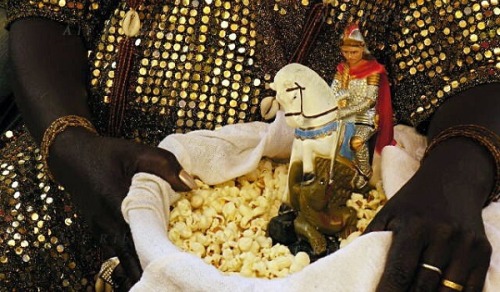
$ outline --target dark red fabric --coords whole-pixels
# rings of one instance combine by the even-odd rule
[[[289,63],[304,63],[310,50],[326,19],[327,14],[329,10],[329,6],[322,3],[318,3],[313,6],[311,11],[306,22],[305,28],[302,34],[302,37],[298,46],[292,57],[289,61]]]
[[[375,146],[375,151],[380,154],[382,148],[388,145],[395,145],[396,141],[394,139],[393,126],[393,111],[392,106],[390,89],[387,75],[385,72],[380,75],[379,91],[379,95],[377,101],[376,107],[376,111],[379,116],[378,125],[378,129],[377,138]]]
[[[393,130],[393,113],[389,83],[384,66],[375,60],[367,60],[364,63],[353,68],[349,68],[349,75],[354,79],[362,79],[374,74],[380,74],[379,91],[376,106],[376,112],[378,115],[378,130],[375,147],[375,151],[380,154],[383,148],[388,145],[395,145],[396,143],[393,138],[394,135]],[[341,62],[337,67],[337,71],[342,74],[346,64]]]

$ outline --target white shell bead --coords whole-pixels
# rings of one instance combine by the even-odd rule
[[[137,35],[140,30],[141,26],[139,15],[134,9],[130,9],[125,15],[124,20],[123,18],[122,28],[124,32],[125,35],[129,37],[133,37]]]

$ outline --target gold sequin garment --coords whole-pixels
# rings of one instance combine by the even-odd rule
[[[181,1],[175,5],[165,1],[160,5],[146,2],[137,8],[142,24],[140,35],[134,40],[136,55],[131,77],[123,126],[122,131],[126,137],[152,143],[173,132],[183,132],[196,129],[214,129],[223,125],[260,119],[259,114],[259,104],[264,88],[264,77],[258,67],[263,57],[258,53],[255,5],[251,4],[249,0],[227,1]],[[125,35],[121,26],[128,7],[123,3],[113,14],[105,26],[104,32],[91,55],[91,85],[97,124],[103,131],[107,124],[99,122],[108,120],[112,101],[111,90],[115,80],[117,63],[116,47]],[[148,131],[143,131],[145,122],[148,126]]]
[[[477,85],[492,82],[500,82],[500,6],[498,0],[481,1],[459,0],[418,0],[416,1],[402,1],[397,9],[391,24],[391,32],[388,36],[388,50],[389,58],[385,61],[391,77],[394,91],[393,102],[399,119],[415,125],[429,117],[446,98]]]
[[[286,64],[299,42],[306,17],[311,5],[320,1],[298,0],[145,0],[137,8],[142,26],[134,42],[135,54],[127,90],[122,132],[123,137],[155,145],[167,134],[198,129],[214,129],[226,124],[260,120],[259,105],[261,98],[274,94],[266,88],[277,70]],[[483,1],[448,1],[432,0],[395,1],[379,0],[355,1],[331,0],[326,22],[304,63],[318,72],[330,83],[341,57],[338,47],[342,31],[350,21],[358,21],[372,53],[387,69],[392,86],[394,107],[397,119],[416,125],[427,118],[448,96],[478,84],[500,81],[500,49],[498,41],[500,33],[500,8],[497,0]],[[3,213],[0,217],[1,242],[0,267],[0,287],[51,290],[69,289],[78,290],[90,283],[100,261],[87,258],[96,253],[92,243],[81,243],[81,236],[89,232],[75,215],[69,196],[45,179],[33,142],[23,130],[9,140],[1,152],[0,171],[7,174],[0,177],[0,195]],[[112,101],[110,97],[116,75],[118,42],[125,36],[121,25],[128,8],[124,1],[77,0],[11,0],[8,5],[9,21],[27,17],[39,16],[70,24],[68,33],[82,32],[89,50],[89,101],[96,127],[106,133]],[[43,237],[38,238],[42,231],[38,225],[41,220],[31,219],[35,212],[44,221]],[[51,244],[52,235],[58,240]],[[68,217],[73,224],[65,224]]]
[[[137,53],[128,92],[124,129],[124,136],[151,143],[156,142],[168,133],[183,132],[194,129],[213,129],[225,124],[259,119],[259,99],[266,94],[265,84],[269,82],[277,68],[284,65],[297,45],[307,12],[313,1],[276,0],[260,1],[185,0],[181,1],[145,1],[138,9],[142,27],[136,41]],[[500,7],[497,0],[484,1],[434,1],[426,0],[404,1],[348,1],[332,0],[330,14],[306,63],[331,82],[334,67],[341,60],[338,48],[339,34],[349,21],[358,21],[366,37],[368,46],[380,62],[386,66],[390,77],[397,120],[415,125],[428,118],[447,97],[479,84],[500,81]],[[104,132],[109,113],[110,94],[116,72],[116,46],[124,34],[121,24],[128,7],[123,3],[113,10],[118,4],[108,1],[103,4],[96,0],[78,2],[44,0],[40,1],[11,1],[10,19],[38,15],[81,25],[90,45],[92,104],[99,128]],[[148,130],[142,131],[146,121]]]
[[[92,287],[93,279],[99,268],[100,257],[97,247],[91,239],[86,227],[72,205],[70,196],[55,184],[49,181],[43,168],[40,152],[25,130],[21,132],[8,132],[1,136],[1,143],[6,145],[0,151],[0,291],[36,291],[40,289],[44,291],[84,291]]]

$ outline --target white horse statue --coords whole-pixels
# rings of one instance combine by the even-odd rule
[[[271,87],[276,93],[276,97],[284,111],[287,124],[295,129],[295,137],[292,148],[290,163],[297,161],[303,161],[303,173],[306,178],[313,179],[315,158],[320,157],[335,160],[341,125],[341,121],[337,121],[338,100],[345,97],[341,92],[334,92],[331,88],[315,71],[301,64],[293,63],[287,65],[277,72]]]
[[[316,72],[305,66],[293,63],[284,67],[277,73],[271,86],[276,92],[276,99],[284,110],[287,124],[295,129],[295,137],[292,148],[288,178],[288,183],[286,199],[292,209],[298,211],[297,216],[293,221],[295,234],[306,239],[310,244],[315,255],[323,254],[327,249],[327,241],[325,235],[334,235],[340,232],[346,236],[356,229],[356,212],[344,204],[351,195],[350,189],[351,181],[354,176],[352,168],[347,167],[342,168],[343,163],[334,164],[337,160],[337,154],[344,139],[344,129],[342,121],[338,120],[338,101],[346,97],[344,91],[334,91]],[[275,227],[269,228],[279,232],[279,219],[273,219]]]

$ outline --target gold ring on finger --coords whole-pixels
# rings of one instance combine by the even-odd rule
[[[95,285],[95,290],[98,292],[102,292],[113,291],[114,285],[113,279],[112,278],[112,274],[115,269],[120,263],[118,257],[112,257],[104,262],[101,266],[101,268],[98,274],[97,273],[97,277]]]
[[[426,263],[422,263],[421,266],[426,269],[437,272],[440,276],[442,275],[442,271],[441,269],[437,267]]]
[[[451,289],[457,291],[463,291],[463,288],[465,288],[461,285],[452,281],[445,279],[443,279],[441,283],[442,283],[443,286]]]

